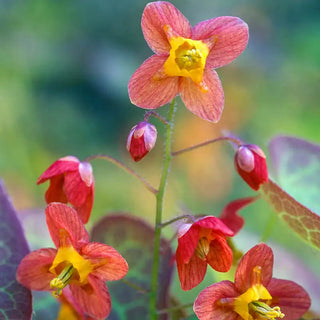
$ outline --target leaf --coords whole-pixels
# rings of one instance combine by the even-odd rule
[[[116,214],[105,217],[96,224],[92,231],[91,237],[93,241],[102,242],[114,247],[127,260],[129,267],[129,271],[123,282],[119,281],[111,282],[107,283],[110,293],[112,301],[112,310],[108,319],[113,320],[120,320],[124,319],[139,320],[149,319],[149,298],[148,291],[150,291],[151,276],[153,257],[153,251],[154,229],[139,218],[124,214]],[[161,245],[161,250],[159,274],[158,309],[162,309],[167,307],[167,300],[173,267],[173,254],[168,242],[163,239]],[[136,289],[125,283],[125,281],[135,284],[144,289],[142,290]],[[158,318],[162,320],[167,319],[167,315],[162,315]]]
[[[291,229],[295,231],[300,237],[310,244],[319,249],[320,249],[320,217],[309,209],[300,203],[287,193],[283,189],[270,179],[267,183],[263,184],[261,188],[263,194],[267,201],[271,204],[273,208],[288,225]]]
[[[317,213],[320,213],[320,203],[319,199],[320,181],[320,146],[298,138],[286,136],[279,136],[272,139],[269,146],[270,152],[270,157],[272,168],[275,173],[278,184],[295,199],[311,210]]]
[[[17,319],[22,320],[27,319],[31,319],[32,309],[32,299],[31,292],[16,281],[16,270],[21,260],[29,251],[28,245],[25,239],[22,228],[20,224],[15,211],[5,191],[2,181],[0,179],[0,319],[8,320]]]

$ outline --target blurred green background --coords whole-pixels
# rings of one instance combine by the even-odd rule
[[[127,91],[127,83],[135,69],[152,53],[144,40],[140,25],[141,15],[147,1],[138,0],[98,1],[2,1],[0,7],[0,172],[16,208],[22,211],[45,206],[43,195],[48,185],[35,186],[36,179],[55,160],[68,154],[83,159],[92,154],[105,153],[126,163],[148,179],[154,186],[158,185],[163,149],[162,124],[155,119],[150,120],[158,127],[159,136],[155,150],[139,163],[133,163],[125,148],[126,138],[132,126],[143,119],[144,111],[130,104]],[[225,90],[225,110],[219,124],[209,124],[189,113],[179,100],[174,137],[174,150],[218,136],[222,130],[230,130],[247,142],[257,144],[268,153],[268,143],[273,136],[281,134],[298,136],[316,143],[320,143],[320,90],[320,4],[318,0],[300,1],[296,0],[266,1],[258,0],[206,1],[176,0],[171,2],[178,7],[193,25],[200,21],[223,15],[239,16],[249,24],[250,36],[248,47],[241,56],[229,65],[217,70]],[[233,149],[222,143],[177,157],[173,162],[167,192],[164,220],[181,213],[181,207],[193,212],[218,215],[222,207],[232,199],[254,194],[236,174],[233,167]],[[139,182],[111,164],[95,159],[93,166],[96,182],[96,195],[91,224],[107,212],[129,212],[153,223],[155,200]],[[311,270],[320,276],[319,253],[308,247],[290,233],[282,222],[276,220],[276,226],[269,237],[303,259]],[[242,212],[247,222],[245,236],[259,241],[272,214],[268,206],[261,200]],[[242,239],[239,246],[246,251],[250,246]],[[166,117],[168,108],[164,106],[157,110]],[[170,227],[165,232],[169,237],[174,231]]]

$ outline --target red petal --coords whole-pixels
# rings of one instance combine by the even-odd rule
[[[50,180],[50,184],[49,187],[46,192],[45,197],[47,203],[54,202],[58,202],[67,203],[68,201],[64,191],[64,174],[63,174],[52,177]]]
[[[93,264],[97,264],[93,272],[93,274],[99,278],[103,279],[105,281],[109,281],[118,280],[122,278],[127,274],[128,270],[128,265],[125,259],[115,249],[110,246],[104,244],[98,243],[90,243],[81,248],[81,254],[91,261]]]
[[[104,281],[98,279],[91,275],[88,275],[88,284],[83,286],[73,285],[70,284],[71,291],[74,298],[79,304],[83,310],[91,316],[95,318],[102,319],[106,318],[109,314],[111,310],[111,301],[109,293]]]
[[[178,93],[179,86],[178,85],[178,77],[167,77],[159,79],[158,78],[154,79],[154,75],[162,68],[167,57],[154,55],[144,61],[144,62],[134,73],[129,81],[128,88],[130,100],[134,104],[142,108],[149,109],[155,109],[171,101]]]
[[[33,251],[23,258],[17,269],[17,280],[26,287],[33,290],[50,290],[50,281],[56,276],[48,271],[56,255],[57,251],[56,249],[48,248],[44,248]]]
[[[235,200],[226,205],[223,210],[219,217],[223,223],[224,222],[234,233],[235,234],[239,232],[239,231],[243,226],[245,222],[244,218],[238,215],[238,210],[239,210],[248,205],[257,199],[257,197],[249,197],[247,198],[243,198]]]
[[[210,266],[215,270],[221,272],[227,272],[231,267],[233,258],[233,254],[231,249],[228,244],[225,238],[220,236],[217,236],[217,238],[211,241],[209,253],[207,255],[207,261]]]
[[[196,222],[193,224],[200,226],[200,227],[213,230],[213,231],[221,233],[226,236],[232,236],[234,235],[232,230],[227,227],[219,218],[212,216],[207,216],[205,217],[200,219]]]
[[[182,290],[190,290],[198,285],[203,279],[205,275],[207,268],[207,262],[200,259],[195,253],[191,258],[188,263],[183,263],[183,257],[181,256],[181,252],[177,250],[176,255],[177,269]]]
[[[94,193],[94,186],[92,185],[91,191],[88,195],[83,205],[78,207],[76,206],[74,206],[75,211],[76,210],[84,224],[86,224],[88,221],[89,220],[93,205]]]
[[[60,203],[50,203],[45,210],[46,216],[47,225],[52,239],[57,248],[59,247],[59,233],[61,228],[67,231],[73,247],[76,249],[80,249],[83,245],[89,242],[89,237],[87,232],[77,212],[72,208],[67,205]]]
[[[61,158],[56,161],[38,178],[37,183],[38,184],[40,184],[53,177],[64,173],[72,171],[77,170],[79,164],[79,160],[75,157],[71,156],[67,156],[63,158]]]
[[[142,29],[145,39],[150,47],[155,53],[160,54],[169,54],[170,48],[171,48],[165,33],[163,29],[164,25],[168,25],[180,36],[187,38],[191,38],[191,27],[188,21],[185,17],[175,6],[168,2],[158,1],[147,4],[144,10],[142,17],[141,23]]]
[[[307,292],[299,285],[292,281],[287,280],[283,280],[272,278],[267,288],[272,297],[272,302],[271,306],[280,306],[281,312],[285,314],[285,319],[298,319],[304,315],[309,309],[311,304],[310,298]]]
[[[197,247],[199,239],[199,233],[200,229],[198,225],[193,224],[185,234],[184,232],[183,236],[182,236],[178,238],[178,244],[177,251],[176,255],[181,259],[182,263],[187,263],[191,258],[194,253],[194,252]]]
[[[218,122],[220,118],[224,105],[224,94],[222,86],[219,78],[217,74],[214,70],[204,69],[203,80],[208,88],[208,92],[202,92],[200,88],[189,78],[181,77],[180,92],[181,97],[185,105],[190,111],[204,120],[214,122]]]
[[[230,308],[219,307],[216,303],[219,300],[223,298],[230,298],[240,296],[233,283],[226,280],[221,282],[213,284],[202,291],[195,300],[193,309],[199,320],[234,320],[239,319],[237,314]]]
[[[254,267],[259,266],[261,267],[261,282],[266,288],[272,277],[273,261],[273,253],[270,247],[263,243],[262,243],[255,246],[248,251],[242,258],[240,262],[236,271],[235,278],[235,286],[240,292],[244,292],[251,287],[252,283],[252,279],[253,271]]]
[[[201,22],[194,27],[192,31],[193,34],[192,39],[204,40],[214,36],[218,37],[206,60],[206,67],[211,68],[217,68],[227,64],[234,60],[239,55],[243,52],[247,45],[249,36],[247,24],[238,17],[222,16]]]

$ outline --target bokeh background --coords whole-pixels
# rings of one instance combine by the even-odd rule
[[[158,127],[159,137],[155,149],[140,163],[133,163],[125,148],[126,138],[132,126],[143,119],[145,111],[132,105],[128,97],[127,83],[135,69],[152,53],[144,40],[140,25],[142,11],[148,1],[139,0],[81,1],[2,1],[0,6],[0,173],[15,206],[22,213],[45,207],[44,195],[47,185],[36,186],[37,177],[55,160],[68,154],[83,159],[93,154],[107,154],[117,158],[132,167],[156,186],[159,180],[163,150],[163,125],[156,119],[150,120]],[[222,15],[239,16],[248,23],[250,32],[249,44],[244,53],[231,64],[217,70],[224,87],[226,99],[222,120],[217,124],[207,123],[188,112],[179,99],[174,136],[174,151],[218,136],[226,129],[250,143],[258,144],[268,155],[268,142],[276,135],[291,135],[303,138],[315,143],[320,143],[320,90],[320,2],[316,0],[303,1],[293,0],[272,1],[252,0],[208,1],[174,0],[170,1],[179,8],[194,26],[199,21]],[[173,160],[166,196],[164,219],[169,219],[183,212],[189,212],[218,215],[225,204],[233,199],[254,194],[233,169],[233,148],[222,142],[180,156]],[[131,213],[153,224],[155,202],[154,197],[135,179],[103,160],[94,160],[93,165],[96,182],[96,196],[91,225],[103,215],[118,211]],[[273,218],[273,213],[263,201],[259,201],[243,211],[247,224],[239,240],[239,248],[244,251],[262,238],[271,217],[275,222],[268,238],[284,252],[291,254],[305,264],[305,273],[320,276],[320,255],[290,233],[281,221]],[[191,293],[180,293],[179,299],[191,301],[201,288]],[[290,274],[291,260],[284,260],[283,277]],[[175,231],[169,226],[164,232],[169,238]],[[157,109],[164,117],[167,113],[168,106]],[[286,254],[278,254],[280,260]]]

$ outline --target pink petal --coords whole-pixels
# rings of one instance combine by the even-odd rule
[[[234,312],[232,308],[219,307],[216,303],[219,300],[223,298],[230,298],[240,296],[233,283],[227,280],[214,284],[206,288],[199,294],[194,303],[193,309],[199,320],[233,320],[240,319],[237,313]]]
[[[62,158],[61,158],[56,161],[38,178],[37,183],[38,184],[40,184],[53,177],[64,173],[72,171],[77,170],[79,164],[79,160],[75,157],[71,156],[67,156]]]
[[[53,202],[48,205],[45,211],[46,215],[46,219],[48,228],[52,239],[57,248],[59,247],[59,233],[61,229],[66,230],[71,241],[72,245],[75,249],[79,249],[85,244],[89,242],[89,237],[87,232],[77,212],[72,208],[67,205],[60,203]]]
[[[79,320],[88,320],[84,313],[84,312],[79,304],[74,298],[70,289],[70,286],[66,286],[63,290],[62,294],[59,298],[60,302],[62,303],[66,303],[76,312],[78,317],[79,317]],[[57,320],[60,320],[59,316]]]
[[[65,194],[63,186],[64,186],[64,174],[63,174],[52,177],[50,180],[50,184],[45,194],[45,198],[47,203],[54,202],[59,202],[65,203],[69,202]]]
[[[182,262],[183,263],[187,263],[191,258],[194,253],[194,252],[197,247],[199,239],[199,235],[200,227],[197,225],[193,225],[188,229],[189,230],[182,235],[184,236],[179,237],[178,240],[178,244],[176,256],[180,258]]]
[[[292,281],[287,280],[283,280],[272,278],[267,288],[272,297],[272,306],[280,306],[281,312],[285,314],[285,319],[291,320],[298,319],[304,315],[310,308],[311,302],[310,298],[307,292],[299,285]]]
[[[79,304],[83,310],[91,316],[98,319],[102,319],[106,318],[109,314],[111,310],[111,301],[109,293],[104,281],[101,280],[89,274],[88,279],[88,284],[82,286],[74,285],[70,284],[71,291],[74,298]]]
[[[171,101],[178,93],[178,77],[167,77],[159,79],[154,79],[154,75],[162,68],[167,57],[154,55],[144,61],[144,62],[134,73],[129,81],[128,87],[129,95],[131,102],[139,107],[147,109],[155,109]]]
[[[183,14],[173,5],[171,3],[162,1],[158,1],[147,4],[144,10],[142,17],[141,23],[142,29],[145,39],[152,50],[156,53],[161,55],[169,53],[171,47],[168,41],[165,33],[163,29],[164,25],[168,25],[180,36],[187,38],[191,38],[191,28],[190,24]]]
[[[212,240],[210,244],[210,249],[208,254],[207,255],[207,261],[210,266],[215,270],[221,272],[226,272],[231,268],[233,257],[233,253],[227,242],[225,238],[217,235],[216,239]]]
[[[115,249],[110,246],[104,244],[98,243],[89,243],[81,248],[81,253],[86,259],[90,259],[92,263],[97,265],[94,270],[93,273],[95,276],[105,281],[109,281],[118,280],[122,278],[127,274],[128,270],[128,265],[125,259]]]
[[[218,37],[206,60],[206,67],[211,68],[218,68],[231,62],[244,51],[248,42],[249,35],[248,30],[248,25],[243,21],[240,18],[227,16],[223,16],[201,22],[192,29],[193,39],[204,40],[214,36]]]
[[[241,228],[242,228],[245,222],[244,218],[238,215],[238,211],[244,207],[248,205],[257,199],[257,197],[246,197],[248,198],[243,198],[235,200],[226,205],[223,210],[219,217],[223,223],[224,222],[234,233],[234,234],[238,233]]]
[[[177,250],[176,257],[178,274],[181,285],[181,289],[187,291],[185,290],[190,290],[198,285],[203,279],[205,275],[207,269],[207,265],[206,261],[202,260],[195,254],[191,257],[188,263],[183,263],[183,257],[180,256],[181,252]]]
[[[219,218],[212,216],[207,216],[205,217],[200,219],[196,222],[193,224],[207,229],[211,229],[216,232],[219,232],[226,236],[233,236],[233,231],[226,226]]]
[[[255,246],[248,251],[242,258],[240,262],[236,271],[235,278],[235,286],[240,292],[244,292],[251,287],[252,283],[252,279],[253,271],[254,267],[259,266],[261,267],[261,282],[266,288],[272,277],[273,263],[273,253],[270,247],[263,243],[262,243]]]
[[[56,255],[57,251],[56,249],[48,248],[44,248],[33,251],[23,258],[17,269],[17,281],[26,287],[33,290],[50,290],[50,281],[56,276],[48,271]]]
[[[186,106],[190,111],[204,120],[214,122],[218,122],[220,118],[224,105],[224,94],[222,86],[219,78],[217,74],[214,70],[204,69],[203,80],[208,88],[208,92],[202,92],[198,86],[189,78],[181,77],[180,90],[180,94],[183,101]]]

